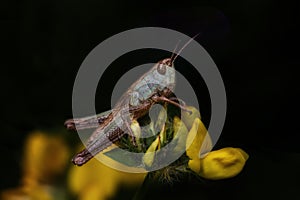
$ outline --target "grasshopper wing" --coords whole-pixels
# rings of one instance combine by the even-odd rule
[[[96,115],[81,118],[67,119],[64,124],[68,130],[79,130],[96,128],[100,126],[107,121],[110,117],[113,111],[114,110],[109,110]]]

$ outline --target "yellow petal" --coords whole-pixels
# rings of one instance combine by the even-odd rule
[[[194,172],[199,173],[201,168],[200,161],[200,157],[204,157],[202,156],[205,155],[210,151],[212,147],[212,143],[209,135],[204,125],[200,119],[201,118],[196,118],[193,123],[192,127],[189,132],[188,135],[186,142],[186,153],[190,160],[188,164],[189,168],[193,170]]]
[[[173,140],[177,140],[177,143],[174,149],[175,152],[184,152],[186,144],[187,134],[188,136],[188,130],[185,125],[180,119],[179,117],[175,116],[173,122]]]
[[[142,149],[142,145],[140,141],[141,133],[141,128],[137,120],[134,120],[132,121],[130,126],[135,137],[135,139],[137,146],[138,150],[141,151]]]
[[[187,156],[191,159],[198,159],[200,154],[199,155],[201,147],[204,146],[208,148],[211,148],[211,141],[209,135],[207,134],[207,130],[202,122],[199,118],[196,118],[193,123],[192,127],[189,132],[188,135],[187,139],[186,144],[187,149],[186,150]],[[209,143],[207,144],[203,144],[203,142]]]
[[[159,149],[160,147],[160,137],[158,136],[155,140],[150,146],[147,150],[144,156],[143,157],[143,161],[146,166],[149,167],[153,164],[154,160],[155,154],[156,149]]]
[[[131,123],[131,126],[130,124],[133,133],[137,140],[138,139],[139,139],[141,135],[141,129],[138,122],[135,120],[134,119]]]
[[[160,143],[158,144],[160,145],[159,148],[160,150],[161,145],[165,144],[165,143],[167,139],[166,136],[167,138],[166,133],[166,128],[165,123],[162,127],[162,128],[159,135],[160,139]]]
[[[228,147],[222,149],[210,152],[207,156],[200,160],[201,161],[201,165],[199,175],[202,177],[209,179],[215,180],[229,178],[235,176],[240,173],[244,166],[246,161],[249,157],[247,153],[242,150],[243,149],[237,148]]]

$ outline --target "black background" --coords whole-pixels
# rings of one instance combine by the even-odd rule
[[[205,199],[217,198],[248,199],[294,197],[299,187],[300,168],[299,127],[299,74],[296,70],[300,67],[299,50],[299,16],[300,6],[293,2],[282,2],[250,0],[244,1],[202,1],[196,2],[182,1],[178,3],[153,1],[126,2],[120,1],[32,1],[16,1],[0,2],[1,44],[1,71],[0,75],[1,95],[1,172],[0,184],[1,189],[16,186],[19,182],[22,145],[27,133],[38,128],[49,130],[62,127],[64,120],[71,117],[72,91],[73,83],[80,65],[89,52],[104,39],[127,29],[148,26],[158,26],[174,29],[192,37],[200,32],[201,36],[196,39],[209,53],[219,68],[225,84],[228,103],[227,118],[223,133],[216,147],[234,146],[243,148],[249,153],[250,157],[243,172],[238,176],[229,180],[205,183],[193,180],[149,192],[149,198],[164,198],[172,196],[173,198],[194,197]],[[168,54],[157,51],[143,51],[140,56],[128,56],[116,63],[107,74],[108,78],[104,79],[97,96],[97,109],[108,108],[114,81],[132,66],[146,62],[155,62]],[[201,106],[206,120],[209,106],[205,100]],[[190,75],[190,79],[196,88],[198,78]],[[188,76],[189,71],[181,68],[182,73]]]

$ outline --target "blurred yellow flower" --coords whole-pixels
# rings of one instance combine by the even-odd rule
[[[38,131],[34,131],[36,132],[31,133],[27,139],[25,143],[23,162],[24,179],[33,179],[39,181],[48,182],[52,181],[51,179],[64,171],[66,167],[69,163],[69,159],[70,153],[68,147],[64,141],[62,137],[58,136],[57,134],[53,135],[44,132]]]
[[[135,174],[123,172],[113,169],[101,163],[97,159],[93,158],[87,163],[83,167],[73,166],[70,169],[68,176],[68,182],[69,188],[72,193],[77,196],[79,200],[103,200],[111,198],[115,193],[120,185],[132,186],[133,187],[137,186],[142,183],[145,177],[146,173],[137,173]],[[104,156],[110,161],[108,162],[118,165],[120,164],[102,154]]]
[[[66,168],[69,161],[69,156],[70,156],[68,147],[64,141],[62,137],[57,134],[51,134],[47,132],[39,131],[35,131],[30,133],[25,142],[24,149],[22,171],[23,169],[23,174],[21,184],[21,186],[17,188],[4,191],[1,195],[1,199],[8,200],[19,199],[44,200],[63,199],[63,197],[54,196],[53,192],[57,191],[53,184],[56,179],[58,175],[62,175]]]

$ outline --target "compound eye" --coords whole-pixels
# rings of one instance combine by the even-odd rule
[[[162,74],[163,76],[166,72],[166,66],[163,64],[159,64],[157,68],[158,73]]]

